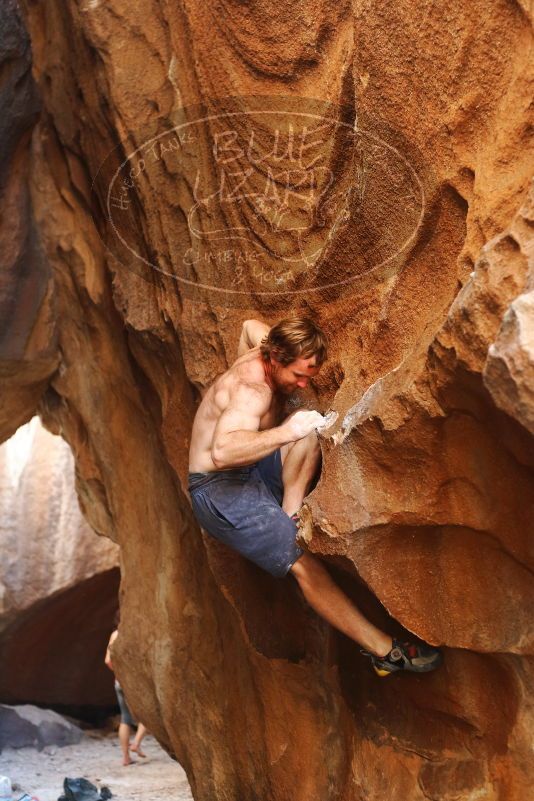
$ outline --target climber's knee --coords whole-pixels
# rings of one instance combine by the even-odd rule
[[[319,440],[315,431],[312,431],[302,440],[305,444],[306,451],[315,456],[320,456],[321,450]]]
[[[321,454],[321,450],[318,438],[316,432],[310,432],[308,435],[297,441],[285,445],[280,448],[281,454],[282,465],[284,465],[287,457],[291,456],[290,461],[292,464],[301,463],[308,461],[318,462]]]

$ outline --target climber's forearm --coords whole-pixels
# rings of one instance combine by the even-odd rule
[[[249,465],[270,454],[283,445],[294,440],[284,426],[280,426],[265,431],[257,432],[243,430],[224,434],[217,438],[212,447],[211,456],[216,468],[221,469]]]

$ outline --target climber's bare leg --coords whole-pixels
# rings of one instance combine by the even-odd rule
[[[119,727],[119,740],[122,753],[123,761],[123,765],[126,766],[132,764],[129,751],[130,751],[129,743],[130,739],[131,732],[131,728],[128,724],[120,722]]]
[[[318,468],[321,457],[320,446],[316,434],[313,432],[302,439],[281,447],[282,473],[282,480],[284,488],[284,494],[282,508],[290,516],[301,509],[304,497],[308,494],[310,486]]]
[[[132,745],[130,750],[137,754],[140,757],[144,758],[146,755],[141,749],[141,743],[147,731],[145,726],[140,723],[137,728],[137,731]]]
[[[304,553],[294,564],[291,569],[307,601],[317,613],[333,626],[354,640],[366,649],[379,656],[385,656],[392,648],[392,638],[383,632],[366,619],[352,602],[333,581],[328,572],[318,559],[308,553]]]
[[[315,611],[332,625],[373,653],[382,656],[388,653],[392,647],[392,638],[370,623],[335,583],[319,560],[306,552],[295,563],[291,569],[307,601]],[[313,432],[306,437],[281,449],[282,465],[282,477],[284,488],[283,509],[289,516],[299,510],[317,470],[321,456],[320,448],[316,434]]]

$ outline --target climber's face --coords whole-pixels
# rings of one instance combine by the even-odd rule
[[[307,358],[299,358],[287,365],[283,365],[271,355],[271,371],[273,383],[277,391],[288,396],[298,389],[304,389],[308,386],[310,379],[317,375],[320,369],[316,362],[316,357],[312,356]]]

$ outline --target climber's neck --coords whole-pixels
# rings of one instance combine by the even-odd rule
[[[263,367],[265,376],[266,382],[273,393],[276,393],[276,387],[272,375],[272,366],[271,362],[266,360],[262,358]]]

